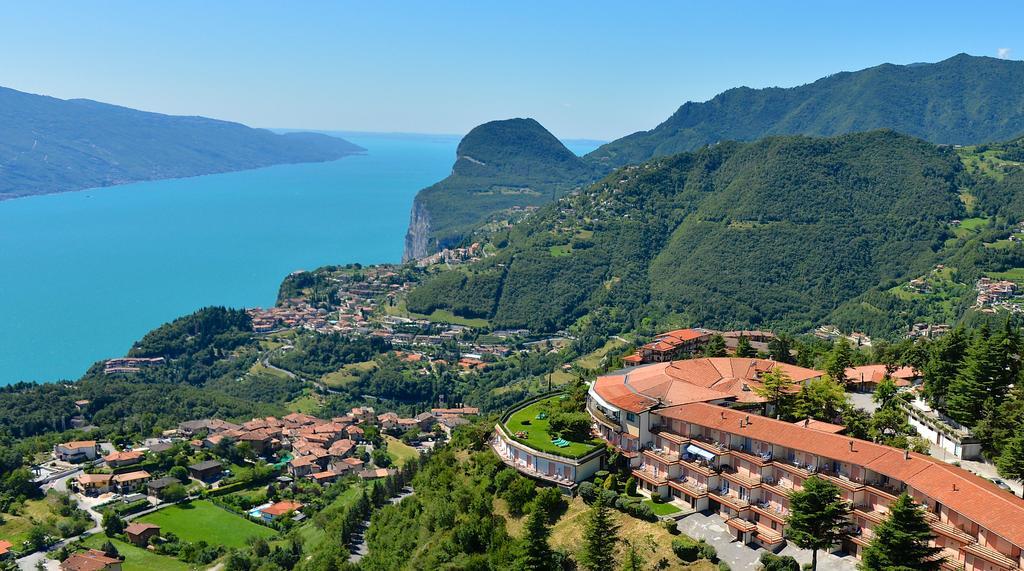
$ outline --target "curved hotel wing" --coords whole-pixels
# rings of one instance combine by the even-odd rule
[[[923,455],[844,436],[843,427],[816,421],[784,422],[742,410],[762,406],[754,390],[762,373],[780,366],[794,381],[794,388],[823,373],[764,360],[740,358],[716,358],[660,363],[622,371],[598,378],[590,389],[588,409],[604,439],[628,456],[642,490],[669,498],[701,511],[717,511],[738,540],[773,548],[783,545],[789,493],[814,474],[835,483],[853,508],[850,535],[843,548],[856,556],[871,538],[872,528],[885,519],[888,505],[905,491],[923,506],[945,561],[943,568],[989,571],[1019,569],[1024,565],[1024,500],[964,470]]]

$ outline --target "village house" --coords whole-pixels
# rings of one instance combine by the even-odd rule
[[[162,493],[168,488],[174,485],[182,483],[177,478],[167,476],[152,480],[146,484],[147,491],[149,495],[157,497],[162,497]]]
[[[393,412],[387,412],[377,416],[377,420],[381,430],[389,430],[397,427],[399,418],[398,415]]]
[[[75,553],[70,556],[60,564],[61,571],[122,571],[122,559],[108,556],[102,551],[94,549],[87,550],[89,551]]]
[[[151,479],[151,475],[145,469],[136,471],[119,474],[115,474],[112,479],[113,485],[119,493],[124,494],[138,490],[144,486]]]
[[[223,473],[223,466],[221,462],[214,460],[207,460],[188,466],[190,476],[195,479],[204,482],[211,482],[220,478]]]
[[[885,364],[872,364],[846,368],[845,373],[848,386],[861,392],[873,392],[886,377],[891,378],[897,387],[910,387],[917,381],[921,379],[921,373],[912,367],[900,367],[889,371]]]
[[[116,468],[140,463],[143,459],[145,455],[141,452],[132,450],[130,451],[115,451],[103,457],[104,462],[111,468]]]
[[[653,341],[642,346],[633,354],[622,359],[627,366],[633,366],[645,363],[657,363],[666,362],[696,353],[710,340],[713,334],[710,330],[698,329],[679,329],[660,334]]]
[[[8,559],[11,555],[11,549],[13,545],[10,541],[4,540],[0,540],[0,561]]]
[[[326,470],[313,474],[309,474],[307,477],[311,480],[321,485],[325,485],[337,481],[341,474],[332,470]]]
[[[81,473],[76,476],[75,481],[76,486],[83,494],[91,496],[99,495],[110,491],[113,477],[112,474],[91,474]]]
[[[320,467],[317,463],[317,459],[309,454],[292,458],[288,463],[288,471],[293,477],[300,478],[309,475],[315,471],[319,471]]]
[[[478,415],[480,411],[478,407],[470,407],[464,406],[457,408],[432,408],[430,412],[434,416],[439,418],[445,416],[461,416]]]
[[[265,521],[273,521],[282,517],[299,511],[303,506],[301,502],[287,501],[280,501],[259,510],[260,517]]]
[[[240,426],[229,422],[218,419],[201,419],[197,420],[183,422],[178,425],[178,430],[181,435],[189,437],[205,432],[209,434],[232,430],[238,430]]]
[[[137,522],[133,522],[126,527],[124,532],[129,542],[140,547],[144,547],[148,545],[152,537],[158,537],[160,532],[160,527],[154,524]]]
[[[88,441],[73,441],[56,445],[54,449],[54,457],[62,461],[75,463],[94,460],[99,457],[99,447],[96,441],[90,440]]]
[[[386,478],[396,473],[394,469],[378,468],[376,469],[364,470],[358,473],[359,477],[364,480],[373,480]]]

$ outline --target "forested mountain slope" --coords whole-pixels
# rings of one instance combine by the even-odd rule
[[[587,155],[586,159],[609,167],[641,162],[653,157],[670,155],[726,140],[755,140],[769,135],[800,134],[826,136],[883,128],[888,128],[936,143],[966,145],[1011,139],[1024,133],[1024,62],[961,54],[937,63],[902,65],[884,64],[859,71],[838,73],[798,87],[757,89],[741,87],[728,90],[705,102],[687,102],[667,120],[653,129],[632,134],[607,144]]]
[[[644,319],[718,327],[773,327],[801,331],[819,323],[844,303],[884,283],[929,269],[953,247],[950,222],[966,213],[960,192],[971,180],[955,150],[886,130],[824,138],[794,136],[769,138],[751,143],[725,143],[620,169],[583,192],[558,201],[494,240],[509,245],[496,255],[462,269],[440,272],[408,295],[409,308],[423,313],[442,307],[461,315],[489,318],[496,327],[523,326],[547,332],[571,325],[584,315],[622,330],[635,327]]]
[[[365,150],[340,138],[310,133],[276,134],[266,130],[250,128],[240,124],[201,117],[173,116],[140,111],[83,99],[64,100],[0,88],[0,200],[37,194],[62,192],[139,181],[191,176],[248,169],[286,163],[313,162],[332,160]]]
[[[493,215],[509,209],[536,206],[543,204],[583,183],[590,182],[599,176],[600,171],[571,152],[556,138],[533,119],[510,119],[483,124],[470,131],[459,144],[451,176],[417,193],[406,239],[405,259],[418,258],[444,247],[455,245]]]

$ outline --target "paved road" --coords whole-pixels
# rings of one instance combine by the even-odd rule
[[[59,570],[59,562],[47,558],[47,554],[56,551],[77,540],[83,536],[75,536],[61,541],[51,546],[45,552],[37,552],[18,559],[17,564],[20,569],[26,571],[35,571],[40,562],[47,570]],[[82,535],[92,535],[102,531],[101,522],[103,516],[92,509],[92,506],[85,502],[76,494],[71,494],[80,508],[87,512],[94,522],[93,526]],[[70,474],[42,486],[44,493],[50,489],[62,492],[68,492],[67,483],[74,474]]]
[[[707,515],[700,513],[692,513],[679,521],[678,526],[681,532],[695,538],[702,538],[716,548],[719,558],[729,564],[732,569],[754,571],[758,568],[760,555],[766,550],[742,544],[734,540],[721,517],[716,514]],[[823,571],[856,571],[856,558],[818,552],[818,570]],[[811,562],[811,552],[787,544],[778,554],[792,556],[802,564]]]
[[[355,544],[350,547],[350,556],[349,561],[353,563],[357,563],[369,553],[367,541],[365,534],[369,527],[370,520],[368,519],[362,523],[360,527],[353,535],[351,539]],[[415,493],[411,488],[406,488],[398,495],[389,500],[389,504],[396,504]]]

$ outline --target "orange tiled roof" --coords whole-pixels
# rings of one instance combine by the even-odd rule
[[[0,540],[0,556],[3,556],[9,553],[10,549],[14,545],[10,541],[4,540]]]
[[[143,457],[143,453],[136,451],[116,451],[103,457],[103,460],[107,462],[113,462],[126,461],[140,459]]]
[[[846,428],[845,426],[826,422],[810,418],[796,421],[793,424],[818,431],[836,434],[843,432]]]
[[[993,484],[962,469],[927,456],[840,435],[815,430],[787,422],[745,413],[705,403],[692,403],[659,410],[660,415],[810,453],[830,459],[862,466],[908,485],[1018,546],[1024,546],[1024,500],[999,488]]]
[[[120,483],[128,482],[142,479],[149,478],[150,474],[144,470],[130,472],[121,474],[117,474],[113,476],[113,481]]]
[[[91,549],[86,552],[75,553],[61,563],[61,569],[65,571],[99,571],[105,569],[109,566],[123,562],[123,560],[110,557],[100,550]]]
[[[97,445],[96,441],[92,440],[88,441],[73,441],[61,444],[59,446],[66,449],[93,448]]]
[[[300,503],[291,501],[281,501],[261,510],[262,513],[273,516],[279,516],[291,512],[300,510],[304,505]]]
[[[852,367],[845,370],[846,377],[852,382],[868,382],[877,383],[882,381],[885,376],[886,368],[885,364],[872,364],[856,367]],[[921,377],[920,373],[912,367],[902,367],[893,371],[890,376],[894,381],[897,386],[909,386],[912,380]]]
[[[794,382],[790,392],[798,392],[800,383],[821,376],[823,372],[769,360],[731,357],[689,359],[641,366],[622,372],[598,378],[593,388],[600,397],[613,406],[632,412],[638,412],[660,405],[675,405],[696,402],[708,402],[718,400],[733,400],[741,402],[761,402],[765,401],[753,390],[761,385],[760,377],[764,373],[777,368],[786,373]]]

